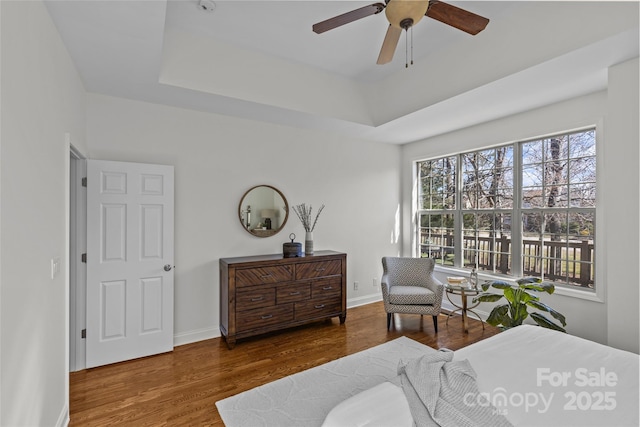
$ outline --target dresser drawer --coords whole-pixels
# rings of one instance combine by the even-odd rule
[[[293,320],[293,304],[284,304],[275,306],[244,311],[241,315],[236,316],[237,330],[240,332],[264,327],[277,324],[289,322]]]
[[[290,265],[284,265],[280,266],[273,266],[257,267],[242,269],[237,269],[235,275],[235,283],[237,287],[250,286],[264,284],[272,284],[281,282],[290,281],[293,279],[293,267]]]
[[[342,306],[340,298],[325,298],[321,299],[314,299],[303,302],[295,303],[295,320],[303,320],[324,317],[334,315],[341,312],[341,308]]]
[[[340,297],[342,293],[342,279],[339,277],[335,278],[315,280],[312,285],[312,289],[311,294],[312,298]]]
[[[342,264],[341,260],[337,259],[335,260],[321,261],[296,264],[296,280],[337,275],[341,275],[342,271]]]
[[[278,304],[289,302],[295,302],[310,299],[311,295],[311,286],[308,282],[304,284],[299,284],[287,286],[282,286],[278,287],[276,294],[276,300]]]
[[[272,306],[276,303],[276,289],[272,287],[267,289],[261,288],[239,291],[236,293],[236,310],[241,311],[263,307]]]

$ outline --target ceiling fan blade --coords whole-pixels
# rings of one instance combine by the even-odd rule
[[[446,3],[436,0],[430,1],[426,16],[434,19],[458,29],[466,32],[472,35],[476,35],[486,27],[490,20],[468,11]]]
[[[389,25],[379,56],[377,62],[378,65],[389,63],[393,58],[402,30],[401,28]]]
[[[313,25],[312,28],[315,33],[319,34],[365,17],[379,13],[385,8],[385,4],[381,3],[374,3],[331,18]]]

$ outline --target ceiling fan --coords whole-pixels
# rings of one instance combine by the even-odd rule
[[[427,16],[431,18],[473,35],[477,34],[487,26],[489,19],[449,4],[436,0],[385,0],[385,3],[376,3],[356,9],[315,24],[311,27],[315,33],[319,34],[365,17],[379,13],[385,10],[385,14],[389,22],[389,26],[376,64],[385,64],[391,61],[397,46],[402,30],[407,31],[420,21],[423,16]]]

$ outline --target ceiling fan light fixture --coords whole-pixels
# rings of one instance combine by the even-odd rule
[[[390,0],[385,8],[385,12],[387,19],[392,26],[406,30],[408,27],[404,27],[402,24],[407,22],[407,18],[412,21],[410,26],[417,24],[425,15],[429,6],[429,0]]]

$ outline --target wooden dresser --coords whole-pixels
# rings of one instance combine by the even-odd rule
[[[346,318],[346,254],[332,251],[316,251],[313,256],[289,258],[284,258],[281,254],[226,258],[220,258],[220,330],[230,349],[234,347],[237,339],[243,338],[337,316],[343,324]]]

